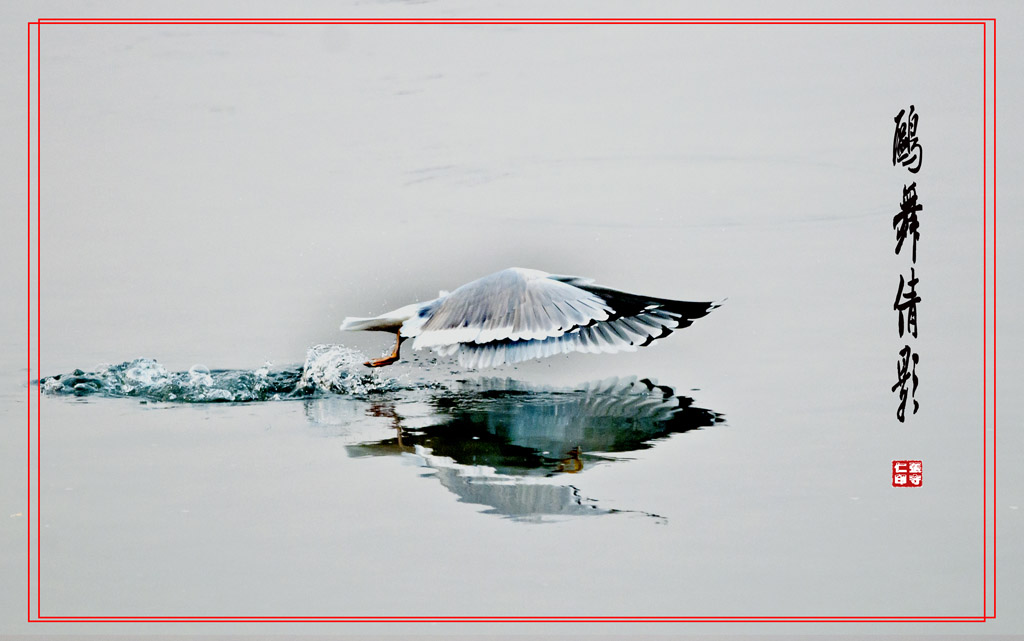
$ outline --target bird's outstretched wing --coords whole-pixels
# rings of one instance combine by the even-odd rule
[[[500,341],[535,341],[560,336],[571,329],[607,319],[613,312],[599,296],[568,283],[549,278],[545,272],[513,268],[502,271],[461,286],[436,302],[419,325],[414,318],[403,329],[403,333],[416,337],[414,348],[450,346],[460,344],[484,344]]]
[[[691,324],[718,306],[714,303],[679,301],[642,296],[593,285],[592,281],[570,276],[553,276],[533,270],[509,269],[470,283],[423,308],[423,316],[407,322],[402,331],[405,335],[416,336],[415,349],[430,347],[442,355],[458,354],[460,364],[466,367],[488,367],[571,352],[609,353],[636,350]]]
[[[462,344],[446,348],[442,353],[457,354],[461,365],[468,368],[483,368],[572,352],[609,353],[635,350],[667,336],[677,329],[687,327],[696,319],[704,316],[718,305],[714,303],[678,301],[645,297],[603,288],[587,288],[604,301],[613,310],[608,319],[572,329],[559,335],[539,340],[500,340],[482,344]]]

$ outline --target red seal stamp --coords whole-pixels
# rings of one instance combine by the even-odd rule
[[[894,460],[892,463],[892,487],[920,487],[923,482],[923,463],[919,460]]]

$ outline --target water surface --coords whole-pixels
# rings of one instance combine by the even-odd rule
[[[414,461],[461,501],[487,507],[487,512],[517,519],[543,522],[545,517],[622,513],[622,509],[602,507],[596,500],[582,496],[568,478],[594,466],[619,461],[673,435],[722,423],[724,417],[693,405],[693,400],[647,379],[610,379],[563,388],[536,385],[510,378],[472,378],[445,383],[428,379],[400,382],[377,370],[363,367],[364,355],[342,346],[320,345],[311,349],[303,366],[276,370],[268,366],[252,370],[212,370],[199,364],[184,372],[169,372],[152,359],[137,359],[90,372],[79,370],[43,379],[42,388],[48,396],[138,398],[140,403],[227,403],[301,401],[307,419],[320,433],[341,439],[351,457],[398,456]]]

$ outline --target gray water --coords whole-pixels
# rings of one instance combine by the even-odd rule
[[[352,456],[408,455],[423,468],[436,472],[441,484],[463,501],[488,506],[490,512],[514,518],[542,522],[549,516],[622,513],[619,509],[603,509],[592,500],[583,499],[574,485],[529,482],[525,480],[578,473],[597,464],[618,461],[620,455],[647,448],[674,434],[713,426],[724,418],[693,404],[693,399],[676,395],[672,389],[645,379],[611,379],[563,389],[531,385],[512,378],[460,380],[448,384],[422,379],[404,384],[364,368],[356,352],[335,346],[316,346],[301,368],[283,370],[213,371],[199,365],[186,372],[168,372],[155,361],[139,359],[91,372],[77,371],[44,379],[41,388],[50,395],[141,399],[139,403],[160,402],[200,403],[302,400],[305,414],[317,431],[341,439]],[[390,423],[391,431],[381,431],[381,425]]]
[[[23,431],[26,377],[43,377],[41,458],[42,600],[44,615],[870,616],[976,615],[982,611],[982,259],[980,92],[980,47],[973,32],[958,27],[727,27],[47,26],[44,31],[41,367],[28,374],[16,348],[4,379]],[[358,364],[391,348],[387,336],[336,331],[342,317],[376,315],[511,265],[591,277],[604,286],[666,298],[727,301],[696,324],[633,354],[561,356],[477,373],[408,349],[401,363],[370,372]],[[892,222],[908,173],[890,164],[894,114],[916,104],[926,161],[917,179],[924,208],[918,252],[920,411],[900,425],[893,391],[900,340],[892,300],[907,255],[894,256]],[[913,490],[891,488],[891,460],[923,459],[926,482]],[[335,358],[330,367],[310,367],[314,347]]]

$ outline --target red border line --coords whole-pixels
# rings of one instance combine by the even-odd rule
[[[983,25],[983,426],[987,425],[987,24],[993,22],[993,352],[995,352],[995,18],[907,18],[823,19],[823,18],[336,18],[336,19],[308,19],[308,18],[42,18],[28,24],[28,263],[31,271],[31,48],[32,26],[36,27],[36,240],[37,381],[41,381],[41,25],[212,25],[431,24],[444,25]],[[985,475],[983,518],[984,611],[982,616],[44,616],[41,614],[41,382],[36,382],[37,421],[36,498],[37,619],[31,619],[31,602],[26,605],[30,622],[984,622],[995,617],[995,505],[993,510],[993,616],[987,616],[987,431],[983,442],[983,474]],[[31,461],[31,272],[28,284],[29,311],[28,463]],[[31,594],[31,470],[27,470],[29,515],[27,519],[29,554],[27,559],[28,595]],[[993,353],[993,501],[995,501],[995,353]]]
[[[27,574],[26,591],[26,617],[31,620],[31,524],[32,520],[31,479],[31,433],[32,393],[31,372],[32,368],[31,357],[31,288],[32,275],[31,264],[32,198],[31,183],[32,179],[31,84],[31,61],[32,23],[27,23],[26,57],[27,68],[26,75],[27,91],[26,96],[27,150],[26,161],[27,183],[26,189],[27,211],[26,225],[27,229],[26,268],[27,279],[26,286],[26,312],[27,320],[26,333],[27,383],[26,392],[27,396],[26,469],[26,570]]]
[[[638,615],[634,617],[626,615],[525,615],[521,616],[507,615],[299,615],[292,616],[274,615],[250,615],[238,614],[191,616],[167,615],[62,615],[40,616],[39,621],[50,621],[71,619],[87,622],[112,621],[155,621],[240,622],[257,620],[316,621],[361,621],[365,620],[398,622],[447,620],[451,619],[492,621],[498,619],[560,622],[570,620],[608,621],[613,620],[632,619],[647,621],[699,621],[724,619],[738,621],[756,620],[761,621],[796,621],[841,622],[874,621],[891,622],[914,621],[947,622],[974,622],[995,618],[982,615],[737,615]]]
[[[994,21],[995,18],[961,16],[949,17],[908,18],[902,17],[854,18],[789,17],[779,18],[662,17],[615,17],[581,18],[547,17],[538,18],[522,17],[483,17],[443,18],[367,17],[315,18],[274,17],[256,18],[220,18],[216,17],[196,18],[166,17],[162,18],[66,17],[40,18],[38,24],[56,24],[70,21],[87,24],[236,24],[243,25],[276,23],[299,24],[361,24],[381,22],[392,24],[459,24],[464,23],[487,24],[681,24],[716,24],[724,22],[730,24],[786,24],[794,22],[810,24],[859,24],[863,23],[932,24],[957,24],[965,21],[980,22]]]
[[[374,20],[386,20],[396,22],[414,22],[418,24],[445,23],[461,20],[466,21],[496,21],[512,23],[561,22],[576,24],[587,24],[612,20],[635,22],[654,22],[665,23],[679,21],[726,21],[738,23],[773,23],[793,20],[811,22],[836,21],[853,22],[865,20],[874,21],[913,21],[919,23],[939,23],[963,20],[995,21],[994,17],[968,16],[924,17],[822,17],[813,16],[765,17],[701,17],[697,16],[675,17],[654,17],[650,16],[630,17],[615,16],[595,17],[530,17],[526,16],[464,17],[453,18],[437,17],[392,17],[374,16],[352,17],[324,17],[318,18],[281,16],[253,17],[184,17],[176,16],[154,17],[120,17],[58,16],[38,18],[35,23],[48,23],[64,20],[79,20],[91,22],[116,21],[129,22],[150,22],[213,21],[245,24],[275,21],[331,23],[342,21],[362,22]]]
[[[996,329],[997,321],[997,235],[996,231],[997,219],[996,211],[997,169],[997,115],[996,85],[997,81],[996,30],[996,22],[993,18],[993,172],[993,317],[992,321],[993,327],[993,451],[993,611],[992,619],[996,617],[996,587],[997,583],[996,578],[997,567],[996,558],[997,536],[997,499],[997,452],[996,441],[997,437],[996,424],[997,404],[996,400],[997,394],[997,333]]]
[[[37,615],[41,616],[41,470],[41,306],[41,109],[41,25],[36,24],[36,35],[37,54],[36,63],[36,164],[36,203],[37,225],[36,229],[37,251],[36,271],[37,337],[37,375],[36,380],[40,382],[36,384],[37,400],[37,471],[36,480],[37,494],[36,499],[37,539],[36,543],[37,565]]]
[[[781,25],[805,25],[809,26],[828,25],[918,25],[926,24],[959,25],[980,25],[985,23],[978,20],[934,23],[880,21],[841,22],[837,21],[821,22],[785,21],[768,23],[719,21],[715,22],[701,21],[641,22],[617,20],[584,23],[588,25],[756,25],[764,24]],[[75,20],[51,21],[44,23],[52,25],[129,25],[144,24],[201,25],[234,25],[232,22],[189,21],[165,22],[133,22],[111,21],[99,22]],[[245,24],[275,25],[312,25],[335,24],[390,25],[404,24],[409,25],[421,24],[414,22],[406,22],[377,19],[379,20],[357,22],[345,21],[322,22],[318,21],[295,22],[291,21],[271,21]],[[508,25],[512,24],[531,25],[571,25],[575,23],[549,21],[545,22],[513,22],[489,20],[468,21],[464,20],[430,24],[441,26],[456,25]]]
[[[987,590],[988,584],[987,569],[987,542],[988,538],[987,527],[987,485],[988,481],[987,462],[987,306],[987,166],[987,22],[983,34],[983,196],[983,355],[983,455],[982,459],[983,463],[983,611],[987,617]]]
[[[825,615],[762,615],[738,616],[715,615],[701,616],[697,615],[661,616],[656,615],[622,616],[553,616],[522,616],[500,615],[493,616],[421,615],[323,615],[270,616],[248,615],[200,616],[142,615],[99,615],[65,616],[56,615],[39,617],[45,621],[73,618],[77,620],[96,621],[150,621],[155,620],[216,622],[223,621],[245,621],[269,619],[316,621],[360,620],[401,621],[427,621],[457,619],[471,619],[492,620],[497,619],[554,621],[577,620],[581,619],[597,621],[616,620],[635,618],[646,621],[661,621],[722,619],[741,620],[755,619],[759,621],[796,620],[810,620],[828,622],[855,620],[867,620],[897,622],[910,620],[919,621],[976,621],[988,618],[980,615],[947,616],[937,615],[902,616],[867,615],[863,616]]]
[[[41,617],[39,621],[48,622],[177,622],[228,623],[269,621],[282,622],[439,622],[465,621],[488,622],[630,622],[720,622],[724,621],[741,622],[868,622],[896,623],[907,622],[984,622],[992,617],[978,616],[948,617],[938,616],[895,617],[877,616],[853,617],[805,616],[580,616],[424,616],[364,616],[243,616],[227,617],[119,616],[93,617],[56,616]]]
[[[419,623],[438,624],[445,623],[518,624],[531,623],[554,624],[576,623],[589,624],[634,624],[638,623],[659,624],[723,624],[727,623],[752,624],[804,624],[809,623],[832,624],[842,623],[871,624],[947,624],[951,623],[968,624],[983,624],[991,617],[979,616],[954,617],[848,618],[820,618],[812,616],[778,617],[707,616],[703,617],[683,616],[572,616],[550,617],[524,616],[341,616],[318,618],[295,616],[257,616],[246,618],[228,618],[206,619],[186,617],[177,618],[139,617],[105,618],[83,621],[81,617],[63,616],[45,616],[32,623],[146,624],[150,623],[163,624],[188,623],[221,624],[295,623],[304,624],[400,624]]]

